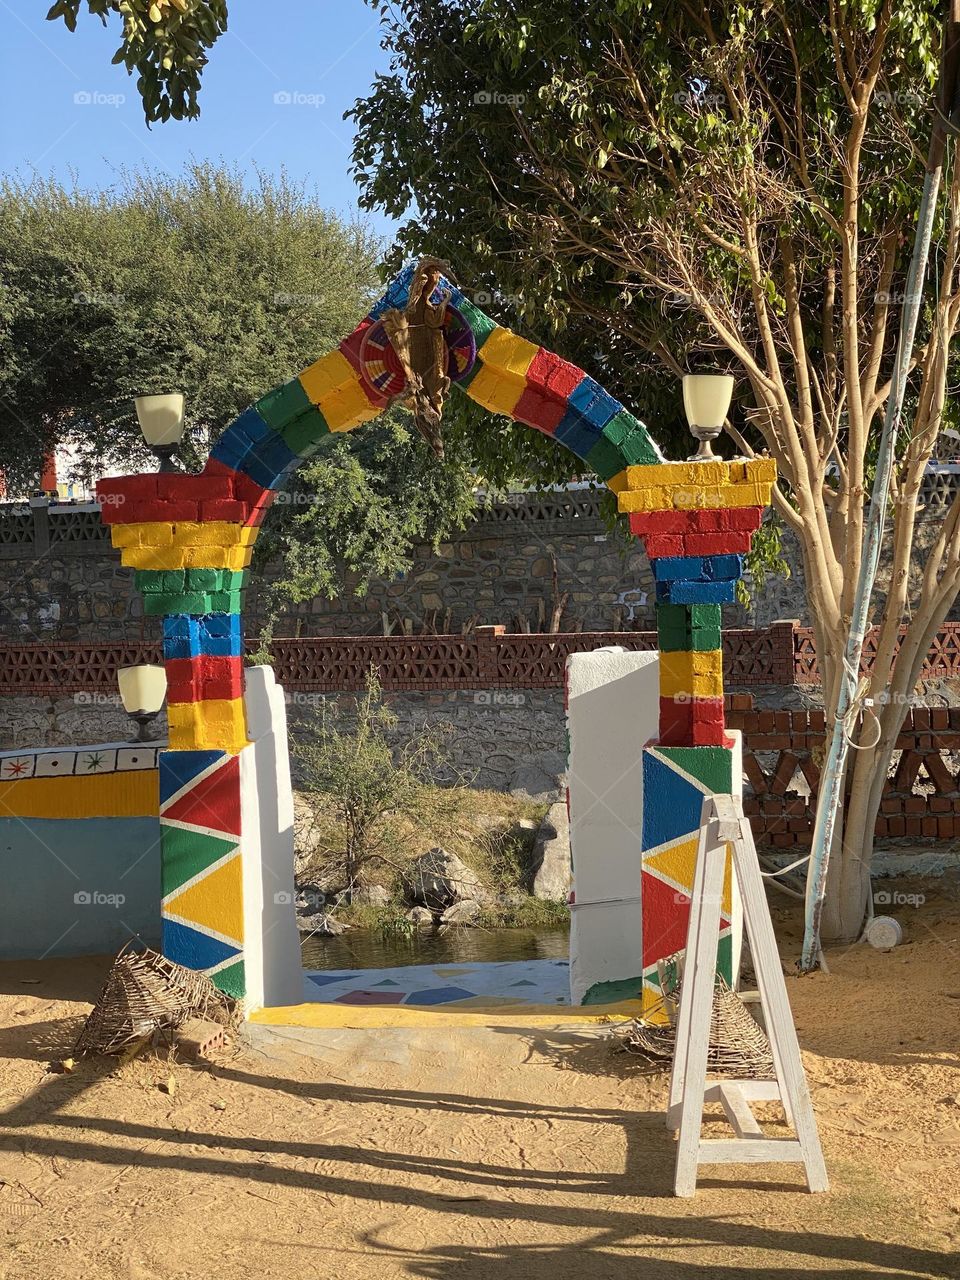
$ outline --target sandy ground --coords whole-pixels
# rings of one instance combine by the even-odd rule
[[[483,1277],[686,1280],[774,1274],[781,1277],[960,1276],[960,906],[949,884],[921,908],[897,911],[908,930],[905,945],[886,956],[861,948],[832,956],[832,974],[788,981],[833,1186],[828,1196],[809,1196],[795,1166],[742,1167],[708,1173],[692,1202],[670,1196],[674,1143],[663,1124],[665,1080],[613,1048],[606,1032],[505,1028],[291,1031],[258,1028],[209,1067],[140,1059],[118,1070],[112,1061],[82,1062],[72,1075],[50,1073],[47,1064],[67,1053],[106,967],[98,960],[0,966],[0,1277],[21,1280],[84,1276],[84,1280],[269,1280],[292,1277]],[[776,910],[785,955],[796,955],[796,921]],[[177,1082],[173,1097],[157,1087],[171,1073]]]

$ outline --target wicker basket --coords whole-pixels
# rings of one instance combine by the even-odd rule
[[[188,1018],[203,1018],[226,1026],[238,1022],[241,1013],[239,1002],[221,992],[205,974],[188,969],[149,949],[134,951],[129,943],[117,955],[98,999],[82,1029],[74,1049],[76,1059],[92,1053],[118,1054],[160,1030],[177,1027]]]

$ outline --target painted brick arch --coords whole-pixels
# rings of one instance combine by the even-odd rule
[[[167,670],[170,750],[161,754],[165,949],[172,959],[212,973],[227,990],[244,991],[243,945],[235,898],[240,892],[242,841],[239,814],[239,775],[228,762],[247,746],[241,623],[244,586],[259,525],[288,473],[314,454],[328,434],[356,429],[379,415],[391,401],[360,374],[363,340],[386,309],[406,307],[415,267],[410,264],[391,282],[383,297],[347,338],[289,382],[265,394],[225,429],[200,475],[160,473],[100,481],[96,489],[124,565],[134,568],[147,613],[162,617],[164,661]],[[635,535],[644,540],[656,576],[661,662],[659,757],[649,765],[698,778],[696,749],[705,749],[703,786],[719,783],[718,760],[730,754],[724,730],[720,646],[720,606],[731,599],[776,477],[770,459],[667,463],[643,423],[583,370],[497,324],[452,284],[441,282],[474,337],[476,361],[456,387],[483,407],[540,431],[571,451],[614,491]],[[660,849],[655,822],[645,833],[644,848]],[[683,754],[682,765],[665,754],[675,750]]]

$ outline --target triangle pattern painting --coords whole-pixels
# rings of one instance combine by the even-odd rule
[[[659,993],[658,964],[685,947],[698,844],[701,811],[704,795],[730,788],[731,752],[726,748],[692,748],[671,752],[652,747],[643,750],[644,798],[641,867],[642,954],[644,986],[648,991]],[[723,894],[721,928],[718,937],[719,971],[730,984],[734,981],[731,938],[733,910],[733,886],[732,861],[728,855]]]
[[[243,919],[242,856],[240,850],[240,776],[238,756],[216,751],[177,751],[161,753],[161,829],[163,916],[162,926],[164,955],[190,968],[207,972],[218,986],[236,995],[243,982]]]

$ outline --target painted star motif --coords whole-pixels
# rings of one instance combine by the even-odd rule
[[[5,772],[10,776],[17,777],[21,776],[29,770],[29,761],[25,760],[14,760],[5,763]]]
[[[86,758],[86,766],[89,771],[97,771],[103,763],[105,757],[100,753],[91,753]]]

